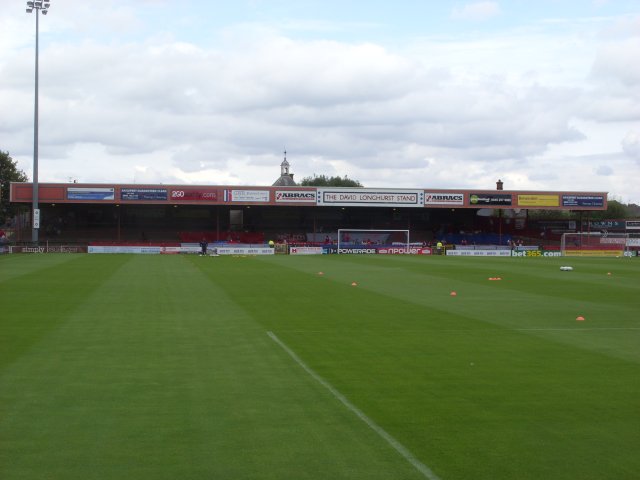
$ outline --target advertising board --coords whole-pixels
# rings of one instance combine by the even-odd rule
[[[36,246],[12,246],[8,247],[10,253],[87,253],[87,246],[77,246],[57,245],[53,246],[41,245]]]
[[[161,247],[160,252],[162,254],[176,254],[185,253],[182,246],[165,246]]]
[[[218,247],[216,252],[220,255],[274,255],[274,249],[267,247]]]
[[[624,237],[605,236],[605,234],[603,234],[599,239],[599,243],[602,245],[625,245],[627,242],[627,238],[623,236]]]
[[[115,188],[111,188],[105,187],[106,188],[84,187],[67,187],[67,200],[99,200],[110,201],[115,200]]]
[[[433,251],[429,248],[423,247],[410,247],[408,248],[403,246],[391,247],[382,247],[370,246],[343,248],[338,248],[334,246],[323,247],[326,253],[353,254],[380,254],[391,255],[395,254],[424,255],[431,255]]]
[[[424,206],[435,205],[439,205],[460,206],[464,204],[464,193],[441,193],[424,192]]]
[[[454,250],[447,250],[446,253],[447,256],[473,256],[492,257],[501,256],[499,257],[511,256],[511,250],[498,250],[494,249],[490,250],[460,250],[456,249]]]
[[[562,196],[562,207],[604,207],[604,197],[600,195],[571,195],[567,194]]]
[[[168,198],[168,193],[167,189],[153,188],[122,188],[120,192],[120,199],[125,201],[129,200],[130,201],[166,201]]]
[[[10,246],[9,249],[10,253],[46,253],[46,247],[44,246]]]
[[[398,246],[400,247],[381,247],[377,248],[378,254],[397,254],[420,255],[431,255],[432,253],[431,248],[415,247],[409,247],[409,248]]]
[[[640,230],[640,220],[627,220],[626,223],[626,229],[629,230]]]
[[[424,205],[424,191],[420,190],[396,190],[374,189],[336,189],[318,188],[317,205],[378,207],[376,206],[399,207],[415,207]]]
[[[158,246],[132,246],[115,245],[111,246],[88,246],[88,253],[93,254],[160,254],[162,247]]]
[[[609,249],[605,250],[600,250],[595,249],[591,250],[565,250],[565,256],[573,256],[602,257],[606,257],[619,256],[623,254],[623,250],[613,250]]]
[[[589,221],[589,230],[607,230],[624,231],[626,228],[626,222],[623,220],[603,220],[599,221]]]
[[[559,195],[530,194],[525,195],[518,195],[517,200],[518,206],[529,207],[555,207],[559,206]]]
[[[334,249],[336,250],[338,254],[377,254],[377,249],[372,247],[356,247],[352,248],[344,248]]]
[[[308,190],[287,190],[285,191],[275,191],[275,201],[278,203],[316,203],[316,192]]]
[[[512,206],[512,195],[510,194],[477,193],[471,193],[469,197],[469,203],[472,205],[480,205],[484,206],[488,205],[495,206]]]
[[[218,191],[214,189],[188,189],[172,189],[170,192],[170,197],[171,201],[182,202],[214,202],[218,200]]]
[[[270,194],[269,190],[237,190],[224,190],[224,202],[269,202]]]
[[[200,254],[201,252],[201,246],[197,243],[181,243],[180,247],[178,248],[180,249],[179,253],[192,254]],[[211,247],[209,247],[210,251]]]
[[[562,256],[562,252],[558,250],[541,250],[538,249],[534,250],[526,250],[520,251],[516,250],[512,250],[511,256],[516,257],[558,257]]]
[[[324,252],[322,247],[293,247],[293,246],[289,248],[289,254],[294,255],[314,255],[323,254]]]

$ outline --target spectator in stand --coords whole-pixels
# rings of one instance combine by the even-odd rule
[[[0,230],[0,244],[5,243],[9,242],[8,241],[7,237],[5,233],[1,228]]]

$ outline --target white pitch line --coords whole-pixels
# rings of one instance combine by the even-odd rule
[[[308,366],[285,344],[272,332],[268,330],[267,335],[276,343],[301,367],[312,377],[325,388],[338,400],[364,422],[410,463],[429,480],[441,480],[431,469],[421,462],[404,446],[353,404],[343,395],[329,383]]]

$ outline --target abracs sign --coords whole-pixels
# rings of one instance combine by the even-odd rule
[[[316,191],[276,191],[275,196],[275,201],[278,203],[316,203]]]
[[[424,201],[424,205],[464,205],[464,193],[433,193],[425,192]]]

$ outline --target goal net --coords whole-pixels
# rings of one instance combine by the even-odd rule
[[[630,248],[629,234],[625,233],[585,232],[576,232],[574,233],[563,233],[561,239],[561,250],[562,256],[619,256],[626,255]]]
[[[404,249],[408,252],[410,247],[410,235],[409,230],[390,230],[368,229],[338,229],[337,249],[338,253],[346,253],[345,250],[352,249],[368,248],[387,247],[395,246]]]

